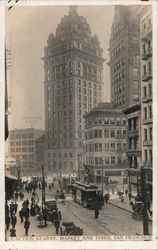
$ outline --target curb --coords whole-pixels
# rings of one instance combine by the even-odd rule
[[[131,213],[133,212],[129,210],[120,206],[115,204],[108,201],[109,204],[121,209],[130,213]],[[152,219],[149,218],[148,221],[152,222]]]

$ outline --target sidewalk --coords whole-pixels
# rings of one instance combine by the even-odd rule
[[[111,193],[108,203],[121,209],[129,212],[132,213],[132,209],[130,205],[130,202],[128,197],[124,197],[124,202],[121,202],[120,198],[115,194],[116,195],[112,195]],[[149,221],[152,221],[152,216],[149,215]],[[132,199],[130,200],[133,202],[136,200]]]

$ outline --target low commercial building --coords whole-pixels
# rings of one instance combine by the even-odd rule
[[[97,107],[88,112],[84,115],[85,121],[85,143],[84,141],[85,149],[85,164],[84,162],[85,171],[88,175],[89,182],[93,182],[100,183],[104,180],[104,182],[109,182],[111,178],[111,180],[122,180],[123,174],[127,166],[126,165],[126,118],[122,111],[113,108],[113,105],[110,103],[99,103]]]
[[[36,129],[32,128],[28,128],[26,129],[16,129],[9,131],[9,156],[15,159],[22,175],[31,175],[36,173],[36,152],[35,141],[42,133],[43,135],[43,130]]]

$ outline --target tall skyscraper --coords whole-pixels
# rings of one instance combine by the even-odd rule
[[[111,33],[109,50],[110,54],[109,64],[110,68],[111,95],[111,101],[115,107],[121,109],[130,106],[139,102],[140,100],[140,90],[139,67],[139,20],[135,13],[138,8],[137,6],[123,6],[119,5],[115,6],[114,17]]]
[[[54,36],[51,32],[48,38],[47,45],[45,48],[45,53],[43,58],[44,62],[45,101],[45,117],[46,141],[44,159],[45,166],[48,171],[59,173],[69,173],[78,171],[82,164],[83,150],[82,144],[84,124],[83,115],[102,101],[102,77],[103,65],[102,50],[97,36],[92,34],[91,30],[84,17],[77,14],[77,6],[70,6],[69,14],[64,16],[57,28]]]

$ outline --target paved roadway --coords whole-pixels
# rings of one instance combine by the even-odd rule
[[[105,204],[102,210],[100,210],[99,218],[97,219],[94,218],[94,211],[83,207],[75,202],[68,198],[65,205],[60,201],[58,201],[58,207],[61,212],[62,218],[61,223],[64,222],[73,221],[76,226],[83,228],[84,235],[120,235],[124,234],[127,235],[131,234],[134,235],[139,234],[140,236],[143,232],[143,225],[142,221],[136,221],[132,219],[131,213],[128,212],[111,205],[112,204]],[[44,228],[37,228],[38,220],[34,217],[30,216],[30,221],[31,223],[29,231],[29,236],[40,236],[38,235],[47,236],[51,236],[55,235],[55,229],[54,225],[50,222],[48,222],[48,226]],[[17,236],[24,236],[24,230],[23,223],[21,223],[17,212],[17,217],[18,221],[16,226]],[[54,196],[57,186],[49,192],[47,188],[46,195],[47,199],[55,198]],[[18,201],[18,211],[21,207],[21,203],[22,202]],[[36,191],[39,193],[41,200],[41,190]],[[26,194],[25,198],[29,197],[30,199],[30,194]],[[9,230],[6,237],[9,238]],[[151,222],[149,226],[151,233]]]

